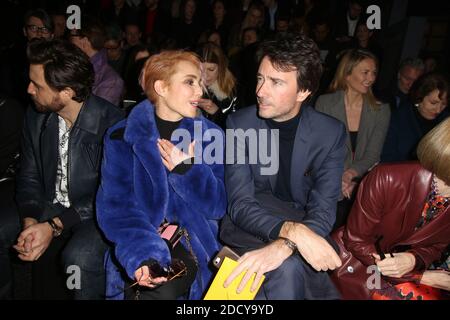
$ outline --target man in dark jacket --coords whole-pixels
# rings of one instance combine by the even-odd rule
[[[98,184],[99,167],[102,153],[102,142],[105,131],[123,117],[122,112],[109,102],[91,94],[94,77],[94,71],[88,57],[74,45],[61,40],[43,41],[39,40],[30,44],[28,51],[28,58],[30,62],[30,83],[27,89],[37,109],[29,108],[26,114],[23,131],[20,172],[17,179],[17,193],[16,198],[23,227],[15,246],[21,260],[33,262],[33,297],[40,299],[62,299],[70,288],[77,299],[99,299],[104,297],[104,284],[103,257],[106,246],[95,223],[94,203]],[[61,269],[56,257],[61,254],[64,270]],[[63,281],[65,273],[69,275],[67,282]]]
[[[276,39],[263,42],[260,47],[262,57],[257,75],[256,95],[259,105],[242,109],[228,117],[227,127],[235,130],[237,145],[228,140],[227,161],[225,180],[228,199],[228,212],[221,224],[221,239],[243,256],[225,283],[227,287],[242,272],[246,273],[238,288],[242,289],[255,272],[256,276],[251,288],[255,290],[263,274],[266,278],[256,299],[337,299],[339,295],[325,271],[340,267],[340,259],[331,245],[325,240],[334,224],[336,204],[341,192],[341,179],[344,167],[345,147],[345,127],[341,123],[315,110],[305,102],[317,89],[321,73],[321,62],[318,48],[312,40],[303,35],[287,34]]]

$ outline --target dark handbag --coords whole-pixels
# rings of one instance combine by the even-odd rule
[[[367,266],[363,265],[359,260],[352,255],[352,253],[345,248],[342,238],[343,237],[344,227],[342,227],[333,232],[332,237],[339,249],[339,256],[342,262],[341,266],[333,271],[330,275],[333,282],[341,294],[343,299],[348,300],[367,300],[371,299],[371,291],[367,285],[367,281],[371,274],[372,273],[367,273]]]

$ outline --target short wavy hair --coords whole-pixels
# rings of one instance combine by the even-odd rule
[[[322,67],[319,49],[314,41],[302,33],[288,33],[281,34],[271,39],[263,41],[260,45],[257,56],[260,62],[266,56],[276,70],[284,72],[297,71],[297,87],[298,91],[310,91],[312,96],[317,91],[322,73]]]
[[[27,50],[27,54],[30,64],[38,64],[43,65],[44,71],[44,77],[49,87],[60,92],[66,88],[71,88],[75,93],[73,100],[80,102],[84,101],[91,93],[95,75],[93,67],[88,57],[83,51],[73,44],[65,40],[55,39],[56,40],[34,39],[29,43]]]
[[[449,89],[449,85],[448,81],[445,76],[437,73],[429,73],[423,75],[417,80],[414,83],[410,91],[410,96],[411,100],[414,104],[421,103],[425,97],[435,90],[439,91],[438,95],[441,100],[446,92],[448,97]]]
[[[161,80],[165,82],[168,82],[170,78],[176,71],[176,67],[179,62],[185,61],[193,64],[200,69],[201,67],[201,61],[198,55],[192,52],[177,50],[168,50],[152,56],[147,60],[143,68],[143,84],[144,90],[149,100],[154,104],[158,101],[158,96],[154,86],[156,81]]]

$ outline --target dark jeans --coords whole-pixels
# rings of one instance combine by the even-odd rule
[[[266,274],[266,278],[255,299],[261,300],[264,299],[272,300],[283,299],[290,300],[313,299],[339,299],[339,294],[326,272],[316,272],[299,254],[291,256],[287,259],[276,269]],[[275,216],[279,216],[285,220],[296,221],[301,222],[304,216],[304,212],[294,203],[285,202],[277,198],[271,194],[257,194],[256,198],[261,206]],[[239,242],[240,235],[244,233],[239,233],[236,232],[228,238],[230,241],[223,240],[234,248],[237,253],[241,255],[264,246],[268,244],[261,241],[259,245],[257,242],[250,241],[244,245],[232,246]],[[334,247],[334,244],[329,237],[324,238]],[[245,239],[249,238],[248,233]]]
[[[38,299],[64,299],[73,297],[75,299],[105,299],[105,272],[103,264],[104,255],[108,246],[105,242],[95,222],[93,219],[84,221],[77,225],[70,232],[64,232],[59,238],[54,238],[46,251],[37,261],[33,262],[32,270],[33,280],[33,298]],[[41,219],[43,221],[58,214],[63,208],[58,205],[48,205]]]
[[[4,181],[0,183],[0,260],[0,300],[12,298],[12,271],[10,258],[11,252],[11,247],[15,242],[20,231],[20,224],[18,212],[14,200],[14,190],[15,186],[14,181]]]

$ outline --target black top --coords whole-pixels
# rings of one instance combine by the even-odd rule
[[[282,200],[291,202],[293,201],[291,193],[290,181],[291,173],[291,162],[297,128],[300,120],[301,112],[299,112],[295,117],[283,122],[277,122],[271,119],[267,119],[266,122],[270,129],[279,129],[279,168],[275,190],[275,196]]]
[[[172,121],[164,120],[158,117],[155,112],[155,120],[157,128],[161,138],[166,140],[171,141],[171,137],[173,132],[178,128],[182,120],[177,121],[173,122]],[[193,158],[190,158],[179,164],[171,171],[178,174],[185,174],[191,167],[193,163]]]
[[[414,106],[414,114],[418,122],[420,128],[424,136],[426,134],[432,129],[440,122],[437,116],[435,119],[431,120],[427,119],[422,116],[418,110],[418,108]]]
[[[358,131],[351,131],[349,132],[350,136],[352,152],[354,153],[356,149],[356,145],[358,133]]]
[[[158,117],[155,112],[155,120],[158,131],[162,139],[171,140],[172,133],[178,128],[182,120],[176,121],[175,122],[164,120]]]

